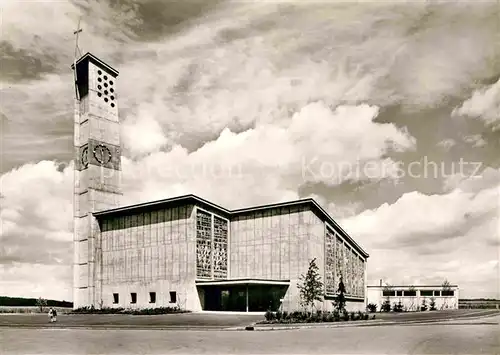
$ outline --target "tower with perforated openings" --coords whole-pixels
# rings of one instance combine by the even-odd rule
[[[102,302],[102,249],[99,224],[93,213],[119,207],[121,194],[120,183],[121,158],[120,137],[116,83],[118,71],[90,53],[86,53],[72,65],[75,81],[74,145],[75,149],[74,196],[74,233],[73,294],[74,308],[94,306],[98,307]]]

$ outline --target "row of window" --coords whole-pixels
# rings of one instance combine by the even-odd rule
[[[170,291],[169,293],[170,299],[170,303],[175,303],[177,302],[176,295],[176,291]],[[156,303],[156,292],[149,292],[149,303]],[[132,304],[136,304],[137,302],[137,293],[130,293],[130,303]],[[118,305],[119,301],[119,293],[113,293],[113,303]]]
[[[421,290],[420,292],[420,296],[454,296],[454,291],[452,290]],[[383,296],[385,297],[398,296],[417,296],[417,291],[401,290],[397,290],[399,291],[383,291]]]

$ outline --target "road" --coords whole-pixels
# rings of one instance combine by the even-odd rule
[[[190,354],[207,353],[232,354],[427,354],[500,354],[500,315],[488,318],[447,321],[428,324],[342,328],[319,328],[278,331],[208,331],[115,329],[105,330],[73,329],[33,329],[4,327],[0,329],[0,351],[1,355],[14,354],[169,354]]]

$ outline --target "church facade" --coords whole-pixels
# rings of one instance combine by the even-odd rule
[[[76,96],[75,107],[74,308],[89,306],[100,307],[145,308],[176,306],[192,311],[211,310],[237,311],[300,310],[300,298],[297,284],[301,275],[306,273],[311,260],[316,259],[324,286],[324,301],[317,304],[319,309],[330,310],[341,276],[346,287],[347,309],[352,310],[365,310],[367,253],[312,199],[307,199],[235,210],[230,210],[193,195],[189,195],[124,207],[120,205],[121,190],[120,185],[120,144],[117,94],[115,89],[118,72],[88,52],[74,64]]]

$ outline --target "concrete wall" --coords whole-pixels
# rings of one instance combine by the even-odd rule
[[[458,309],[459,290],[458,287],[451,287],[455,294],[452,296],[426,296],[422,295],[422,291],[442,291],[442,286],[416,286],[416,296],[404,296],[404,290],[408,290],[408,287],[402,286],[393,288],[394,291],[403,291],[403,296],[391,296],[387,297],[383,296],[383,287],[376,287],[370,286],[367,290],[367,303],[377,304],[377,311],[381,310],[382,305],[388,297],[392,307],[396,303],[401,302],[407,311],[419,311],[424,299],[429,309],[431,298],[434,298],[437,310],[444,309]]]
[[[299,296],[297,285],[300,275],[307,272],[310,260],[315,258],[320,271],[324,270],[324,255],[323,251],[324,229],[324,224],[311,210],[297,207],[289,207],[249,213],[244,215],[234,217],[231,223],[230,256],[230,279],[247,278],[277,280],[290,280],[290,286],[284,298],[283,306],[284,310],[294,310],[299,308]]]
[[[130,216],[123,216],[102,222],[102,271],[101,276],[103,305],[108,307],[143,308],[166,306],[171,306],[169,292],[173,291],[177,293],[177,306],[193,310],[200,310],[200,304],[195,285],[196,272],[195,229],[195,219],[194,206],[190,205],[158,210],[153,210]],[[152,305],[149,301],[149,292],[156,292],[156,303]],[[137,293],[137,303],[131,305],[130,301],[132,292]],[[119,293],[119,304],[113,304],[113,293]]]
[[[96,287],[103,305],[109,307],[140,308],[171,306],[169,293],[174,290],[177,294],[177,306],[194,311],[201,310],[200,296],[195,285],[196,279],[216,279],[215,270],[215,256],[220,252],[215,252],[216,243],[208,247],[212,254],[207,254],[206,245],[207,235],[214,236],[214,218],[226,219],[215,211],[190,205],[158,210],[152,210],[133,215],[110,218],[101,222],[101,235],[102,260],[96,263],[98,267],[98,281]],[[325,282],[325,225],[312,210],[302,207],[289,207],[262,211],[256,211],[234,217],[229,223],[227,252],[228,279],[244,279],[291,280],[282,305],[284,310],[300,310],[298,284],[301,275],[307,272],[310,261],[315,257],[323,283]],[[202,213],[208,213],[212,224],[199,235],[197,224],[197,208]],[[346,306],[349,311],[364,310],[366,304],[359,302],[349,301]],[[329,310],[333,309],[332,299],[327,299],[316,304],[317,309]],[[200,277],[200,262],[203,258],[203,265],[211,265],[212,275]],[[150,304],[149,292],[156,292],[156,303]],[[131,304],[131,293],[137,293],[137,303]],[[113,293],[119,293],[119,303],[113,303]]]

